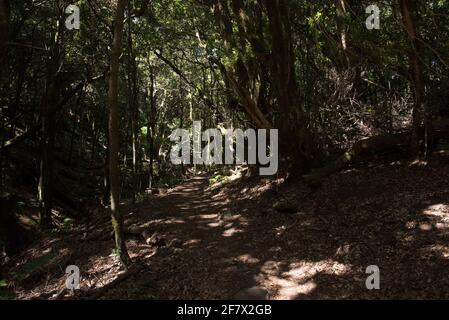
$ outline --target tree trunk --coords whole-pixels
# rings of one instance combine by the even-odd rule
[[[420,60],[420,48],[421,46],[417,35],[417,31],[415,21],[416,16],[413,2],[410,0],[399,0],[400,9],[403,23],[410,44],[409,55],[409,59],[410,77],[413,89],[414,96],[413,119],[412,141],[411,142],[412,151],[416,156],[420,155],[419,130],[424,115],[425,135],[425,139],[424,143],[425,147],[424,155],[427,156],[428,135],[430,124],[430,116],[427,111],[427,108],[424,108],[424,101],[425,89],[422,68],[422,64]]]
[[[42,103],[41,120],[41,148],[40,171],[38,190],[38,199],[40,210],[39,220],[42,229],[50,228],[52,222],[53,193],[54,157],[55,133],[56,119],[56,113],[52,112],[52,108],[57,104],[59,92],[59,78],[60,74],[59,70],[62,59],[63,34],[64,30],[63,19],[63,10],[59,3],[54,6],[58,16],[58,30],[54,37],[55,41],[52,47],[47,65],[46,88]]]
[[[120,208],[120,179],[119,156],[120,149],[119,126],[119,111],[118,92],[119,60],[122,49],[124,22],[124,14],[127,0],[117,0],[117,4],[115,18],[114,35],[110,60],[109,91],[108,90],[109,113],[109,168],[111,195],[110,197],[111,203],[111,212],[112,224],[115,236],[116,253],[119,257],[122,264],[126,266],[131,262],[128,254],[124,237],[124,218]]]
[[[128,96],[130,120],[131,132],[132,154],[132,159],[133,201],[136,201],[136,194],[140,192],[139,179],[139,170],[138,165],[140,162],[138,148],[139,150],[138,141],[138,114],[139,116],[138,108],[138,99],[137,76],[137,69],[134,50],[133,49],[132,26],[132,19],[128,19]]]
[[[9,36],[10,14],[10,9],[9,0],[0,0],[0,64],[2,67],[1,69],[6,69],[4,66],[3,60],[7,43]],[[4,155],[2,152],[0,155],[0,189],[3,188],[3,161]],[[3,139],[0,142],[0,147],[3,148],[5,143]],[[1,124],[0,130],[4,130],[5,128],[3,123]],[[13,108],[13,113],[18,108]],[[11,126],[12,131],[14,130],[14,126]],[[0,70],[0,77],[2,71]],[[19,79],[18,83],[21,83]],[[3,114],[0,115],[3,117]]]
[[[264,4],[266,8],[267,12],[271,37],[272,73],[273,81],[275,88],[275,94],[278,101],[280,116],[277,124],[280,129],[280,134],[282,139],[280,147],[284,154],[290,155],[296,166],[304,170],[304,166],[308,166],[313,158],[315,154],[314,146],[311,133],[307,125],[307,120],[302,109],[296,77],[294,51],[291,33],[290,18],[290,14],[284,2],[279,0],[264,0]]]
[[[110,150],[109,143],[109,136],[110,135],[106,134],[106,140],[107,146],[103,176],[103,187],[102,206],[107,207],[110,202],[110,198],[111,192],[110,183],[109,162],[109,154]],[[110,131],[109,130],[109,125],[106,129],[106,132]]]
[[[10,5],[9,0],[0,0],[0,63],[2,62],[4,53],[6,48],[9,36],[10,14]]]
[[[153,188],[154,180],[154,138],[155,134],[156,116],[156,108],[155,85],[155,79],[153,70],[151,70],[150,79],[150,102],[149,123],[147,132],[149,140],[149,189]]]
[[[256,102],[253,96],[248,83],[250,78],[247,67],[240,57],[232,68],[224,66],[221,61],[215,61],[218,65],[222,74],[224,75],[226,84],[230,87],[235,95],[238,99],[246,114],[256,127],[262,129],[272,129],[273,126],[271,122],[264,114]],[[246,29],[243,25],[241,14],[245,15],[245,8],[242,0],[236,0],[232,1],[233,12],[237,13],[235,18],[238,25],[238,33],[233,32],[233,25],[230,19],[230,12],[226,1],[220,1],[216,0],[210,3],[216,19],[220,27],[222,35],[225,41],[225,47],[229,50],[242,50],[241,46],[246,40]],[[240,44],[233,40],[237,38]],[[262,61],[261,66],[265,65]]]

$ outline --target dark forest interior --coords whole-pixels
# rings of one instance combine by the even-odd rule
[[[241,299],[449,299],[449,0],[418,1],[408,0],[373,1],[343,0],[0,0],[0,300],[7,299]],[[218,128],[223,133],[239,129],[277,132],[278,150],[257,135],[254,149],[247,135],[244,159],[223,165],[218,163],[173,162],[173,131],[183,129],[195,142],[194,123],[201,122],[202,131]],[[253,150],[278,156],[278,170],[272,175],[259,174],[266,164],[259,158],[251,162]],[[367,289],[367,267],[376,266],[380,269],[380,288]],[[66,271],[68,266],[76,266],[80,272],[79,287],[70,288]],[[189,149],[186,156],[195,160],[195,152]],[[201,151],[211,139],[199,143]],[[235,151],[238,139],[230,141]]]

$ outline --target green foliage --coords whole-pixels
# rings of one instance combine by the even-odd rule
[[[218,184],[225,183],[229,181],[229,176],[226,176],[218,174],[213,176],[209,179],[209,184],[212,185]]]
[[[65,217],[63,221],[63,225],[65,228],[69,228],[72,227],[75,221],[73,218],[67,217],[66,218]]]

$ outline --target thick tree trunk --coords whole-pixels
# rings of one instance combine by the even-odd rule
[[[274,0],[259,0],[256,6],[240,0],[224,1],[214,0],[210,5],[223,36],[227,50],[239,53],[239,57],[232,67],[226,67],[217,62],[230,87],[248,116],[256,127],[264,129],[280,128],[280,150],[282,154],[289,157],[291,161],[300,171],[305,169],[314,158],[316,154],[311,132],[305,114],[302,109],[296,76],[294,49],[290,22],[292,18],[286,1]],[[246,53],[248,42],[255,56],[250,59]],[[268,23],[268,34],[262,28],[267,17]],[[271,111],[273,116],[270,120],[266,115]],[[250,20],[249,16],[257,17],[255,21]],[[271,43],[270,49],[265,43]],[[266,87],[269,82],[270,90]],[[273,102],[277,108],[272,107]]]
[[[422,64],[420,60],[420,43],[418,38],[415,20],[414,5],[412,0],[399,0],[400,9],[402,17],[402,21],[410,44],[409,55],[410,78],[411,80],[414,96],[413,119],[413,126],[411,146],[413,151],[416,155],[420,155],[419,130],[424,116],[425,133],[425,137],[424,146],[425,144],[424,156],[427,156],[428,140],[428,135],[430,128],[430,116],[424,106],[425,87],[422,69]]]
[[[114,230],[116,247],[116,253],[119,257],[122,264],[126,266],[131,262],[128,254],[124,237],[124,218],[120,208],[120,179],[119,156],[120,148],[119,125],[119,120],[120,116],[119,112],[118,91],[119,63],[119,59],[122,49],[124,22],[124,14],[127,0],[117,0],[117,4],[115,18],[114,35],[110,60],[109,90],[108,94],[109,110],[109,168],[111,195],[111,211],[112,225]]]
[[[314,157],[315,151],[311,133],[307,125],[307,120],[302,109],[296,77],[294,53],[291,32],[290,20],[291,18],[286,5],[283,1],[277,0],[263,0],[264,4],[266,8],[268,17],[271,37],[272,71],[272,76],[281,115],[277,124],[280,129],[281,138],[282,140],[280,146],[284,153],[290,156],[297,166],[303,168],[309,164]]]

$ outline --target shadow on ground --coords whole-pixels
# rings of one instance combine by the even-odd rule
[[[301,198],[301,208],[297,214],[281,214],[272,209],[273,204],[282,194],[304,189],[300,183],[284,184],[274,181],[249,178],[217,188],[210,188],[207,177],[196,177],[161,196],[154,196],[143,205],[134,209],[129,217],[131,223],[148,225],[164,237],[168,245],[155,249],[132,238],[128,243],[132,256],[144,265],[143,269],[105,293],[103,299],[231,299],[242,290],[256,286],[266,288],[273,299],[449,299],[449,192],[447,188],[449,180],[449,166],[440,164],[421,168],[411,168],[399,163],[392,163],[368,169],[352,169],[328,178],[320,189]],[[65,241],[57,245],[49,243],[45,246],[57,255],[67,255],[50,269],[44,270],[40,276],[48,279],[33,279],[34,288],[21,286],[22,297],[30,297],[28,290],[40,291],[32,297],[48,298],[63,286],[65,264],[72,263],[80,266],[90,287],[100,288],[119,272],[110,255],[113,243],[108,239],[83,241],[84,234],[71,235],[73,241]],[[366,267],[376,265],[380,268],[381,290],[366,290]]]

